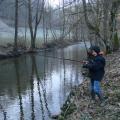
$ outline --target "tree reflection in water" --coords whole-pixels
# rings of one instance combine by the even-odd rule
[[[17,84],[17,88],[19,99],[20,113],[20,120],[24,120],[24,117],[23,106],[21,92],[21,88],[20,81],[19,68],[19,64],[18,59],[15,59],[14,63],[15,67],[16,76]]]
[[[3,114],[4,120],[7,120],[7,116],[6,118],[7,113],[4,109],[2,105],[0,103],[0,110]]]
[[[80,59],[82,60],[81,56],[82,56],[82,58],[84,53],[79,55],[79,52],[72,49],[71,48],[68,55],[68,49],[67,47],[67,51],[62,49],[58,51],[48,53],[42,52],[43,56],[40,56],[37,54],[24,55],[19,58],[9,60],[5,62],[4,66],[1,65],[0,74],[1,81],[0,88],[0,103],[2,106],[2,111],[0,108],[0,119],[2,118],[10,120],[18,120],[16,119],[23,120],[40,120],[38,119],[45,120],[51,120],[51,115],[55,115],[60,113],[60,108],[63,104],[67,97],[72,87],[79,84],[82,81],[80,67],[79,63],[77,63],[70,61],[62,59],[56,59],[55,57],[60,57],[74,59]],[[46,57],[49,55],[54,57],[53,58]]]
[[[42,114],[42,120],[45,120],[45,112],[47,109],[47,111],[49,118],[51,114],[49,109],[48,106],[46,95],[45,80],[46,75],[45,66],[46,62],[46,58],[44,55],[44,80],[43,82],[41,78],[40,80],[40,78],[37,67],[36,61],[36,57],[33,55],[31,55],[32,65],[32,75],[30,76],[35,76],[37,80],[37,85],[38,93],[40,101],[40,105],[41,109],[40,107]],[[33,105],[31,106],[34,106],[34,101],[33,103],[34,99],[35,98],[32,98],[32,103]],[[33,86],[33,81],[32,79],[31,85]],[[31,87],[32,88],[31,90],[34,92],[34,90],[32,90],[33,89],[35,88]],[[34,112],[34,108],[32,108],[33,114]],[[33,120],[34,120],[35,116],[32,116]],[[34,97],[33,95],[35,94],[32,94],[32,97]],[[44,107],[45,104],[45,108]],[[44,109],[46,108],[46,110]]]

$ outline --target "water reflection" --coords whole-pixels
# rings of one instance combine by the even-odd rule
[[[48,55],[59,57],[72,59],[81,60],[85,58],[85,53],[83,49],[79,47],[72,46],[72,48],[70,47],[63,49],[57,50],[53,52],[43,52],[39,54],[28,55],[24,55],[19,58],[2,61],[0,61],[0,68],[1,66],[0,73],[0,105],[4,106],[2,111],[0,108],[0,116],[1,120],[7,119],[10,120],[51,120],[51,115],[59,114],[61,110],[60,109],[67,97],[69,93],[73,86],[78,85],[82,82],[81,68],[81,64],[76,62],[68,61],[61,59],[49,58]],[[43,56],[39,55],[42,54]]]
[[[34,74],[36,77],[37,81],[37,85],[38,93],[41,107],[40,105],[40,107],[42,114],[42,120],[45,120],[45,115],[44,110],[45,112],[44,107],[43,101],[45,102],[45,106],[48,112],[49,117],[50,115],[50,111],[49,111],[46,97],[46,91],[44,87],[46,86],[44,85],[43,84],[43,83],[42,83],[40,78],[38,72],[36,61],[36,59],[34,55],[31,56],[32,61],[32,65],[34,68]],[[45,84],[45,73],[46,75],[45,68],[45,64],[47,63],[44,63],[44,82]],[[44,55],[44,62],[46,62],[45,57]],[[42,98],[42,94],[43,92],[43,100]],[[40,88],[41,86],[41,90]],[[41,92],[42,90],[42,93]]]
[[[6,120],[7,120],[6,117],[6,113],[2,105],[0,103],[0,110],[3,114],[3,119]]]
[[[24,120],[24,118],[23,105],[22,101],[21,90],[20,80],[19,77],[20,79],[19,72],[19,64],[18,60],[16,60],[14,61],[15,67],[16,76],[17,84],[17,88],[19,99],[20,113],[20,120]]]
[[[31,116],[32,120],[36,119],[35,118],[34,104],[34,75],[35,71],[34,64],[35,66],[35,61],[34,57],[31,57],[32,63],[31,61],[32,65],[32,68],[30,81],[31,89]]]

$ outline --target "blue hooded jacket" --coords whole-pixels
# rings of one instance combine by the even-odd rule
[[[102,55],[98,55],[96,56],[90,61],[88,61],[90,62],[82,67],[87,68],[88,68],[90,73],[90,76],[91,80],[95,81],[93,80],[97,81],[101,81],[104,75],[105,71],[104,72],[105,63],[105,59]]]

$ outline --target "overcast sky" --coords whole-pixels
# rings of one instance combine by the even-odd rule
[[[48,0],[52,7],[54,7],[54,8],[60,4],[62,5],[63,1],[63,0]],[[64,0],[64,4],[65,3],[72,2],[74,1],[75,3],[75,1],[73,0]],[[82,2],[82,0],[77,0],[76,1],[76,3],[78,1],[78,2]],[[88,0],[85,1],[87,2]]]
[[[55,7],[59,5],[59,2],[62,2],[62,0],[49,0],[49,4],[50,3],[52,7]]]

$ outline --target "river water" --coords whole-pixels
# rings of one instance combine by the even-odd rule
[[[62,49],[46,52],[41,52],[36,54],[32,54],[22,55],[21,57],[7,60],[4,60],[0,61],[0,120],[5,120],[3,119],[12,120],[51,120],[51,115],[55,115],[60,113],[60,109],[64,103],[71,90],[74,86],[78,85],[83,81],[83,77],[81,71],[81,64],[82,63],[73,61],[65,60],[66,59],[82,60],[86,58],[86,52],[83,44],[79,44],[77,45],[73,45]],[[53,56],[54,57],[49,57],[49,56]],[[64,58],[65,59],[60,59],[60,58]]]

